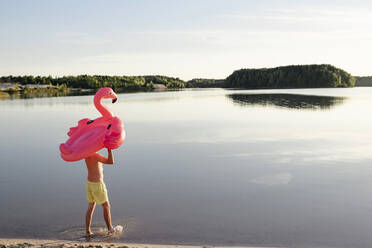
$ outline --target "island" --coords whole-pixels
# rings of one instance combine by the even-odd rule
[[[225,87],[236,88],[317,88],[340,87],[354,87],[355,83],[355,78],[345,71],[334,66],[326,64],[315,65],[294,65],[271,68],[251,69],[242,69],[235,71],[229,76],[227,78],[225,82]]]

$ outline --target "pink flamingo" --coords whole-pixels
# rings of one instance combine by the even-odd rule
[[[106,98],[111,98],[114,104],[117,100],[117,96],[111,88],[107,87],[108,88],[102,88],[94,95],[94,104],[96,108],[103,116],[93,120],[86,118],[79,121],[77,126],[70,128],[69,132],[67,133],[70,138],[64,143],[59,146],[62,159],[66,161],[77,161],[87,157],[105,147],[111,149],[115,149],[119,147],[123,144],[125,137],[125,131],[122,122],[119,118],[114,116],[107,106],[101,103],[101,99]]]

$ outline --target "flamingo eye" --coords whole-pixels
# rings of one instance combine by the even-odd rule
[[[94,120],[90,120],[86,123],[89,124],[91,123],[94,122]]]

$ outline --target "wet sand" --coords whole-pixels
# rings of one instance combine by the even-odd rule
[[[47,248],[212,248],[215,246],[197,246],[175,245],[165,245],[147,244],[125,243],[96,242],[81,242],[62,240],[53,240],[31,239],[8,239],[0,238],[0,248],[34,248],[38,247]],[[264,247],[267,248],[276,248],[274,247]],[[255,248],[253,247],[245,247],[248,248]]]

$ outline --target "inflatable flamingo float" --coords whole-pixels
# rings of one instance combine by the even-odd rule
[[[117,102],[117,97],[113,90],[107,87],[108,88],[102,88],[94,95],[94,104],[96,108],[103,116],[93,120],[86,118],[79,121],[77,126],[71,128],[67,134],[69,138],[67,141],[59,146],[61,156],[64,161],[77,161],[87,157],[103,148],[114,149],[118,148],[123,144],[125,137],[125,131],[121,120],[113,115],[106,105],[102,104],[101,101],[104,98],[111,98],[113,103]]]

